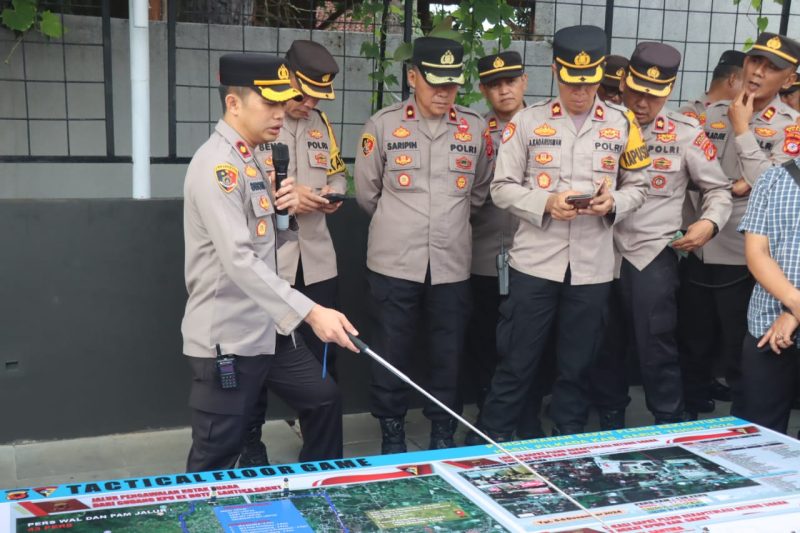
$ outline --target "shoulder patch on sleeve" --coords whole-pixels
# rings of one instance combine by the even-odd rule
[[[511,120],[505,127],[501,135],[502,144],[508,141],[514,136],[516,129],[516,124]]]
[[[651,162],[647,146],[644,140],[638,124],[632,111],[625,109],[624,115],[628,122],[628,135],[626,145],[623,152],[620,157],[619,162],[620,167],[627,170],[636,170],[648,167]]]
[[[214,171],[217,182],[221,189],[226,193],[231,193],[237,188],[239,175],[237,167],[229,163],[222,163],[214,166]]]
[[[365,157],[369,157],[372,153],[376,145],[376,138],[372,135],[368,133],[364,133],[361,138],[360,142],[362,155]]]

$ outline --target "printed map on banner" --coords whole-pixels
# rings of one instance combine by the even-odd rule
[[[205,473],[171,475],[0,491],[0,531],[23,533],[63,530],[78,533],[174,532],[179,533],[231,532],[240,533],[388,531],[394,533],[429,532],[604,532],[606,525],[618,533],[643,531],[679,533],[800,532],[800,442],[733,417],[682,424],[508,443],[509,450],[606,523],[602,524],[505,455],[487,446]]]

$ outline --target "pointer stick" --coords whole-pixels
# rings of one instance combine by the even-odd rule
[[[604,521],[595,513],[585,507],[572,497],[559,488],[548,479],[491,438],[418,385],[405,374],[396,368],[371,349],[366,343],[354,335],[347,333],[350,339],[361,352],[369,356],[397,377],[415,389],[444,410],[475,433],[510,457],[529,472],[542,481],[577,507],[599,523],[609,532],[614,533],[614,529]]]

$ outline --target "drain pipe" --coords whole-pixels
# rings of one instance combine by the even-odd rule
[[[132,133],[132,191],[134,199],[149,199],[151,195],[150,160],[150,101],[149,42],[149,11],[148,0],[129,0],[129,36],[130,54]]]

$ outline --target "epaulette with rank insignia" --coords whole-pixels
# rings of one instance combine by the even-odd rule
[[[554,102],[551,106],[551,117],[553,118],[557,118],[562,116],[563,114],[562,106],[561,106],[560,102]]]
[[[498,129],[498,122],[496,118],[495,117],[491,117],[488,122],[488,126],[490,131],[497,131]]]
[[[602,106],[601,105],[597,105],[594,112],[594,119],[601,121],[605,121],[605,112]]]
[[[772,120],[772,119],[775,115],[777,109],[773,106],[771,106],[764,110],[764,111],[761,115],[762,119],[768,122]]]

